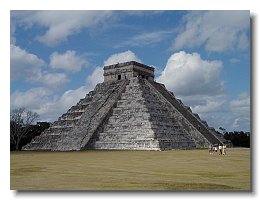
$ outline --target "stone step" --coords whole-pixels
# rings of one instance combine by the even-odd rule
[[[125,142],[123,141],[130,140],[134,141],[139,140],[154,140],[154,137],[144,137],[143,135],[139,136],[135,136],[125,135],[119,136],[120,135],[116,136],[110,136],[106,137],[100,136],[99,140],[108,142],[110,141],[114,141],[116,143]]]
[[[172,140],[186,139],[190,139],[192,138],[188,135],[184,133],[180,132],[172,132],[174,131],[168,132],[169,131],[154,132],[152,129],[150,132],[146,132],[130,130],[126,130],[124,131],[122,130],[118,131],[106,130],[103,132],[98,134],[100,135],[97,136],[102,137],[123,137],[127,136],[132,137],[136,137],[153,138],[153,137],[160,138],[167,138],[167,137]]]
[[[145,128],[151,128],[157,130],[161,129],[162,130],[166,129],[167,130],[181,130],[181,128],[178,124],[169,122],[165,122],[161,121],[162,122],[157,121],[145,120],[138,120],[132,119],[134,120],[129,120],[125,121],[124,119],[120,120],[120,119],[111,118],[110,120],[109,118],[108,124],[104,127],[113,129],[117,127],[118,129],[118,127],[122,129],[127,129],[127,127],[129,127],[133,129],[136,127]]]
[[[83,113],[84,112],[75,112],[73,113],[67,113],[62,115],[58,120],[59,121],[64,121],[69,120],[67,121],[76,120],[80,119]]]
[[[130,109],[119,108],[117,107],[115,108],[113,108],[113,115],[120,115],[125,114],[131,111]],[[141,113],[143,112],[138,112],[137,115],[137,117],[139,113],[139,115],[142,114],[144,115],[142,116],[149,116],[151,115],[147,112],[145,112]],[[135,111],[135,113],[137,108],[140,109],[142,108],[140,107],[134,107],[131,109],[136,109],[132,111]]]
[[[134,121],[143,120],[143,119],[148,120],[151,118],[151,117],[148,112],[144,111],[140,111],[139,109],[134,109],[136,110],[125,110],[125,112],[121,114],[117,115],[119,114],[113,113],[112,116],[109,118],[113,121],[122,119],[126,121],[133,121],[134,118]]]
[[[55,128],[66,127],[73,127],[78,120],[76,119],[74,120],[61,120],[54,122],[56,123],[51,126],[51,127]]]
[[[109,122],[116,123],[120,123],[124,122],[129,123],[142,121],[144,120],[149,121],[150,119],[150,118],[149,114],[139,113],[134,114],[132,113],[127,113],[129,114],[124,114],[120,115],[114,114],[109,118]]]
[[[127,108],[144,106],[149,108],[156,109],[162,109],[161,103],[157,101],[153,101],[142,99],[133,99],[132,101],[126,100],[119,100],[117,103],[118,107]]]
[[[107,135],[109,134],[110,135],[112,134],[117,135],[115,134],[120,135],[125,135],[129,134],[130,135],[137,134],[141,134],[145,135],[150,136],[154,135],[154,131],[151,129],[147,128],[141,129],[140,130],[129,128],[131,129],[127,129],[115,131],[111,129],[110,129],[105,130],[104,128],[104,131],[99,133],[99,135]]]
[[[104,132],[115,132],[130,131],[141,131],[145,128],[147,129],[152,127],[148,125],[141,127],[143,126],[138,126],[134,125],[132,126],[128,126],[123,128],[119,126],[109,126],[104,128]]]
[[[83,105],[89,104],[93,99],[93,97],[91,96],[86,96],[85,98],[81,99],[80,100],[78,103],[78,104]]]
[[[146,136],[143,134],[134,134],[130,135],[124,134],[107,134],[105,135],[99,135],[99,136],[98,140],[103,141],[112,141],[119,142],[127,140],[134,140],[132,141],[139,140],[156,140],[154,139],[165,141],[163,140],[168,140],[174,142],[181,142],[185,141],[188,142],[192,141],[191,138],[184,137],[182,134],[182,136],[178,135],[166,135],[164,134],[160,136],[161,135],[156,134],[155,136],[151,135],[152,136]]]
[[[99,142],[97,141],[94,148],[97,149],[109,149],[113,150],[114,149],[131,150],[160,150],[159,147],[158,142],[156,141],[146,141],[140,140],[142,141],[126,141],[121,143],[107,142]]]
[[[61,126],[59,127],[51,127],[50,128],[49,127],[50,131],[55,132],[67,132],[72,130],[73,126],[65,127],[66,126]]]
[[[126,100],[131,100],[137,98],[144,98],[143,95],[143,93],[139,92],[135,93],[131,93],[127,92],[128,93],[124,93],[121,95],[121,99]]]
[[[67,113],[80,112],[84,112],[88,106],[89,105],[77,105],[73,106],[69,109]]]

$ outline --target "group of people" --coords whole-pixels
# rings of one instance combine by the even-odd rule
[[[209,154],[216,154],[218,153],[220,155],[226,155],[226,146],[225,144],[221,145],[223,144],[214,145],[210,144],[209,147]]]

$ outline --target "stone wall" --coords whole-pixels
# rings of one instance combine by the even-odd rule
[[[137,76],[153,81],[154,79],[154,68],[145,65],[134,61],[129,62],[121,63],[118,64],[107,66],[104,67],[104,80],[105,82],[121,80],[122,79],[129,79],[135,77],[139,77]]]

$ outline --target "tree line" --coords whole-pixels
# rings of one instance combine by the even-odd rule
[[[232,132],[227,132],[224,134],[224,138],[227,140],[230,140],[233,145],[233,146],[240,147],[245,147],[250,148],[250,133],[248,132],[239,131],[236,131]]]

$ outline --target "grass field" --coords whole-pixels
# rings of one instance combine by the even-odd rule
[[[71,152],[11,152],[11,189],[16,190],[179,190],[237,190],[250,191],[250,149],[238,149],[236,150],[228,150],[226,155],[209,155],[207,150],[186,150],[164,151],[93,151]]]

